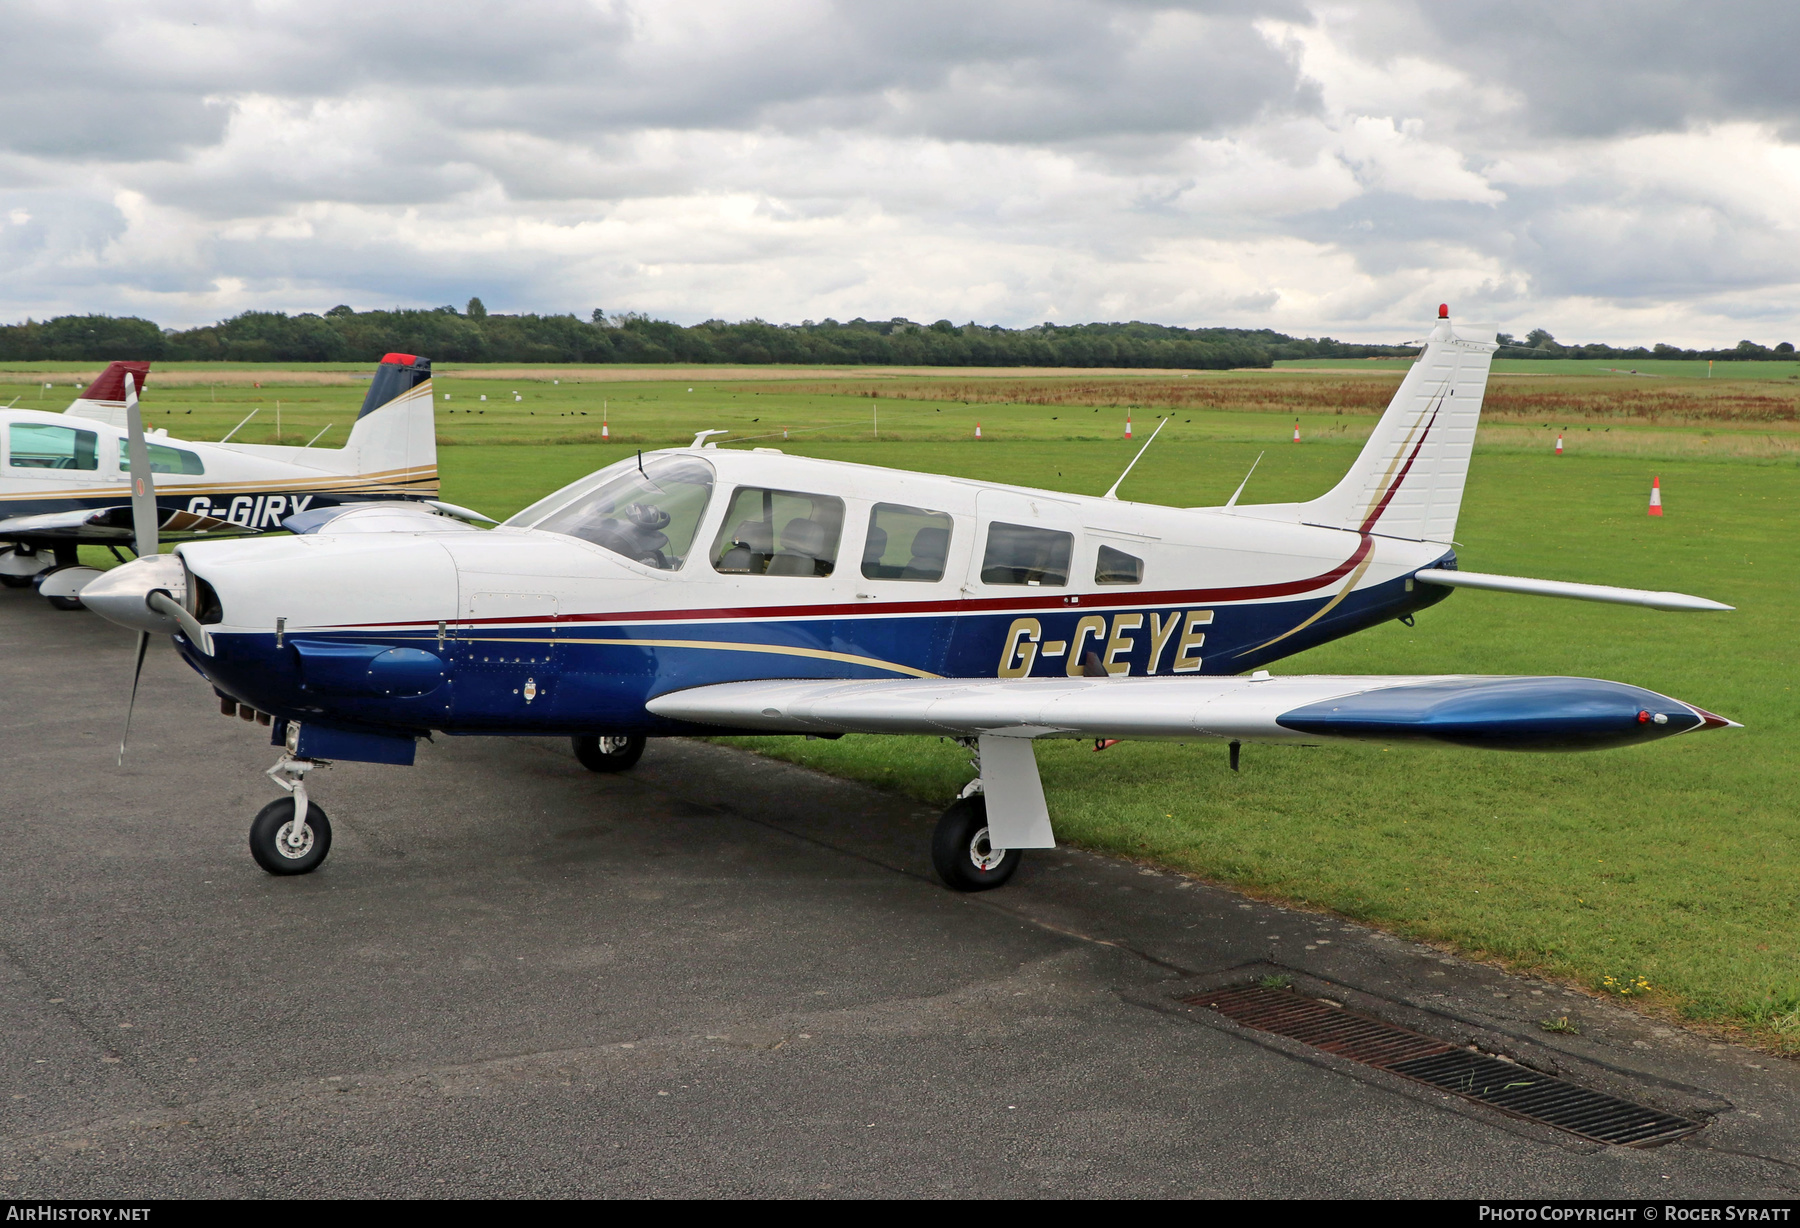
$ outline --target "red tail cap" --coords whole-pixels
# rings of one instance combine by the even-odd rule
[[[100,376],[80,394],[83,400],[122,402],[125,398],[124,377],[127,372],[133,375],[136,388],[141,394],[151,366],[149,362],[133,361],[115,361],[110,363]]]
[[[418,360],[416,355],[397,353],[387,353],[380,362],[384,364],[396,364],[406,366],[414,365]]]

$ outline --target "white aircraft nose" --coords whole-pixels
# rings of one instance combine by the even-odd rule
[[[84,606],[107,620],[133,630],[164,634],[174,634],[180,628],[174,619],[149,608],[145,600],[153,590],[166,590],[178,602],[185,599],[186,575],[180,560],[173,554],[161,554],[138,559],[108,571],[87,585],[81,595]]]

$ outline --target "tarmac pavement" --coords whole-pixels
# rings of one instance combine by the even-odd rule
[[[264,729],[219,716],[209,687],[162,642],[152,643],[126,766],[113,766],[131,667],[132,636],[84,612],[58,613],[27,591],[0,590],[0,1030],[0,1197],[371,1196],[852,1196],[1793,1197],[1800,1188],[1800,1067],[1665,1026],[1553,985],[1506,975],[1327,916],[1277,908],[1167,872],[1070,850],[1030,854],[1011,886],[975,897],[944,890],[928,868],[933,812],[895,796],[704,743],[654,742],[634,772],[600,777],[581,769],[562,740],[437,739],[411,769],[339,763],[308,779],[335,828],[333,853],[315,875],[277,880],[254,866],[245,844],[250,817],[277,794],[261,774],[277,758]],[[1312,992],[1710,1122],[1698,1135],[1655,1149],[1608,1148],[1230,1024],[1180,999],[1282,969]],[[1544,1034],[1534,1021],[1554,1012],[1581,1022],[1581,1036]]]

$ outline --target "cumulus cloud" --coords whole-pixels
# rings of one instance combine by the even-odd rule
[[[11,71],[0,82],[0,317],[105,309],[190,325],[251,307],[293,310],[454,303],[476,293],[497,310],[640,310],[677,319],[938,316],[1001,323],[1136,318],[1380,339],[1412,335],[1437,301],[1451,299],[1462,316],[1602,340],[1779,341],[1800,324],[1800,88],[1782,60],[1800,13],[1774,4],[1430,4],[1417,0],[1007,0],[876,5],[837,0],[551,0],[526,6],[453,0],[425,9],[373,1],[23,0],[5,16]]]

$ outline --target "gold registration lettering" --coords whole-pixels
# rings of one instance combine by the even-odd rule
[[[1066,673],[1071,677],[1080,677],[1085,673],[1084,654],[1084,644],[1090,635],[1098,642],[1104,642],[1107,636],[1107,620],[1104,616],[1090,615],[1082,618],[1077,622],[1070,642]]]
[[[1120,655],[1130,653],[1135,646],[1135,639],[1124,633],[1143,627],[1144,617],[1142,613],[1116,614],[1112,621],[1111,635],[1107,643],[1103,664],[1108,673],[1115,676],[1129,674],[1131,666],[1129,661],[1116,660]]]
[[[1213,611],[1207,610],[1187,611],[1173,664],[1173,673],[1199,672],[1202,667],[1202,657],[1190,655],[1204,645],[1205,633],[1196,629],[1209,625],[1213,620]]]
[[[1180,625],[1184,611],[1173,611],[1165,616],[1154,613],[1150,614],[1151,646],[1146,672],[1150,674],[1157,674],[1164,651]]]
[[[1042,630],[1039,620],[1031,618],[1021,618],[1014,621],[1008,631],[997,675],[1002,678],[1028,677],[1035,662]]]

